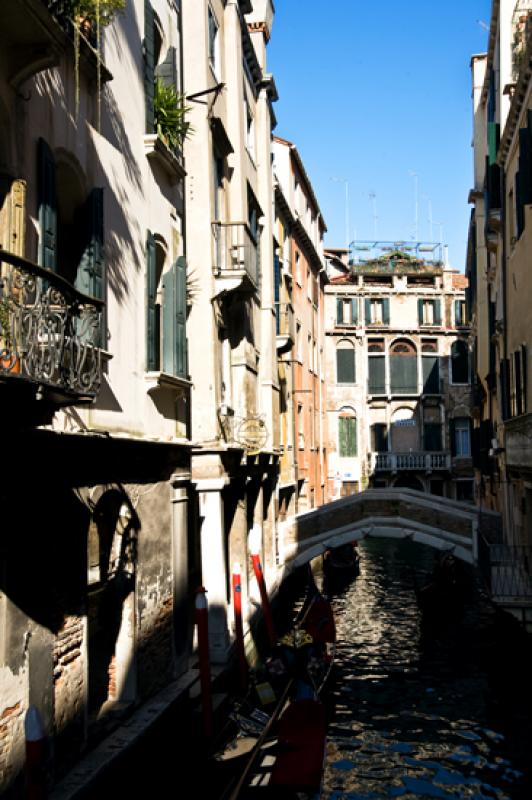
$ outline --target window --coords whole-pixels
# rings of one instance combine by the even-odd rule
[[[417,394],[418,390],[417,369],[417,354],[416,349],[412,343],[405,341],[397,341],[392,346],[390,352],[390,374],[391,392],[397,394]]]
[[[209,62],[212,69],[216,76],[219,77],[219,27],[216,19],[210,7],[208,9],[208,48]]]
[[[388,444],[387,425],[384,423],[375,423],[371,425],[371,447],[373,452],[384,452],[388,451]]]
[[[249,102],[245,98],[244,103],[245,125],[246,125],[245,136],[246,147],[253,160],[255,156],[255,123]]]
[[[458,457],[470,457],[471,453],[470,436],[470,418],[456,418],[451,421],[451,444],[452,454]]]
[[[424,355],[422,357],[423,381],[423,394],[436,394],[440,393],[440,385],[439,356]]]
[[[370,298],[366,298],[365,303],[365,317],[366,325],[389,325],[390,318],[389,309],[389,299],[387,298],[382,299]]]
[[[355,457],[357,454],[357,421],[354,415],[342,412],[338,421],[338,449],[340,457]]]
[[[358,313],[357,298],[339,297],[337,300],[337,325],[356,325],[358,320]]]
[[[302,342],[302,327],[300,322],[296,322],[296,358],[298,362],[303,363]]]
[[[369,394],[386,394],[385,365],[385,355],[374,356],[372,355],[368,357],[368,390]]]
[[[437,452],[442,450],[442,427],[441,423],[425,422],[424,425],[424,450],[429,451],[435,451]]]
[[[511,408],[513,416],[519,416],[526,412],[527,406],[526,390],[527,378],[527,349],[526,345],[522,345],[520,349],[514,352],[512,358],[511,395]]]
[[[301,286],[302,279],[301,272],[301,264],[300,253],[296,251],[295,256],[295,272],[296,280],[299,286]]]
[[[469,356],[467,343],[462,340],[458,340],[453,343],[451,350],[451,379],[454,384],[465,384],[469,383]]]
[[[298,449],[304,449],[305,445],[304,427],[303,406],[302,404],[298,404],[297,411],[298,433]]]
[[[355,350],[352,344],[347,341],[340,341],[336,351],[337,383],[344,383],[351,384],[355,383]]]
[[[437,326],[441,325],[441,304],[439,299],[424,299],[420,298],[418,301],[418,321],[420,325],[435,325]]]
[[[467,315],[466,304],[465,300],[455,300],[454,303],[455,327],[459,327],[468,325],[467,319]]]

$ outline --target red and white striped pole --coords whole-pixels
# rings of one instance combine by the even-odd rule
[[[239,663],[240,685],[242,690],[245,690],[247,685],[248,669],[245,653],[242,613],[242,597],[241,568],[239,562],[234,562],[232,580],[235,629],[235,634]]]
[[[43,724],[40,713],[34,705],[30,705],[27,710],[24,723],[26,747],[26,775],[25,798],[29,800],[43,800],[47,797],[46,780],[46,738]]]
[[[208,605],[205,587],[199,587],[196,593],[195,612],[197,629],[198,645],[198,652],[202,706],[203,724],[204,734],[207,739],[211,738],[213,734],[213,711],[210,664],[208,626]]]
[[[263,612],[266,626],[271,646],[274,647],[277,640],[271,609],[258,549],[253,543],[251,549],[251,557],[256,578],[260,593]]]

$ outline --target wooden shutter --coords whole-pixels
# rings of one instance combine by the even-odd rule
[[[75,285],[78,290],[99,299],[103,299],[104,242],[103,213],[103,188],[96,187],[91,191],[83,207],[80,220],[81,230],[85,244],[84,248],[78,267]]]
[[[385,298],[382,300],[383,314],[383,325],[389,325],[390,321],[390,302],[389,298]]]
[[[371,323],[371,302],[369,298],[365,298],[365,324],[367,325]]]
[[[440,299],[436,299],[433,301],[434,317],[434,325],[441,325],[442,320],[441,315],[441,303]]]
[[[280,303],[281,278],[281,274],[280,261],[279,257],[276,253],[274,256],[274,299],[275,303]]]
[[[157,320],[156,297],[157,290],[156,259],[155,239],[152,233],[148,230],[146,244],[147,295],[147,318],[146,322],[147,328],[146,350],[147,356],[147,371],[156,371],[159,367],[159,341]]]
[[[457,300],[456,299],[454,303],[455,319],[455,326],[459,326],[462,324],[461,305],[461,301]]]
[[[145,94],[146,116],[146,133],[154,133],[154,93],[155,65],[154,60],[155,56],[154,49],[154,12],[150,0],[145,0],[144,27],[144,40],[143,44],[144,66],[144,80]]]
[[[515,386],[516,408],[516,413],[519,417],[523,413],[522,392],[522,382],[521,359],[521,351],[519,350],[514,352],[514,370]]]
[[[174,87],[177,93],[177,72],[176,49],[175,47],[169,47],[165,58],[155,69],[155,73],[156,77],[160,78],[163,84],[167,87]]]
[[[532,145],[531,132],[528,127],[519,129],[519,172],[521,177],[522,187],[522,200],[524,204],[532,204]]]
[[[39,265],[57,271],[57,211],[56,188],[56,172],[55,161],[52,151],[44,139],[39,138],[38,143],[38,212],[40,227],[39,254]]]
[[[417,356],[394,355],[390,355],[390,366],[391,388],[392,393],[405,394],[417,394]]]
[[[385,393],[385,356],[372,356],[368,358],[369,384],[369,392],[373,394],[381,394]]]
[[[351,348],[346,349],[337,349],[336,353],[337,357],[337,383],[355,383],[355,351]]]
[[[356,418],[351,416],[341,416],[339,419],[339,453],[340,457],[353,457],[357,455],[357,429]]]
[[[522,375],[523,395],[523,413],[527,413],[528,409],[528,404],[527,400],[528,396],[528,388],[527,384],[528,376],[528,365],[527,361],[528,357],[528,349],[527,345],[522,345],[521,348]]]
[[[517,171],[515,177],[515,206],[516,216],[517,238],[520,238],[523,232],[525,224],[523,198],[523,183],[520,171]]]
[[[358,323],[358,299],[356,298],[352,298],[351,301],[351,321],[354,325]]]
[[[423,312],[424,308],[424,301],[422,298],[418,298],[418,321],[420,325],[422,325],[424,321],[424,316]]]
[[[339,325],[343,324],[343,299],[339,298],[337,298],[337,324]]]
[[[423,392],[426,394],[435,394],[439,393],[439,356],[424,356],[422,357],[423,379]]]
[[[186,261],[184,257],[179,257],[172,267],[163,277],[163,371],[176,376],[186,377],[187,373],[186,307]]]

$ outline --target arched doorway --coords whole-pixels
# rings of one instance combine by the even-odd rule
[[[392,451],[395,453],[408,453],[412,451],[419,451],[419,429],[415,409],[406,406],[397,409],[392,413],[391,427]]]

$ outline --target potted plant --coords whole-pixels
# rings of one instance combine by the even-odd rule
[[[155,131],[168,148],[174,150],[181,148],[184,139],[192,133],[192,128],[186,117],[191,107],[184,105],[184,96],[178,93],[172,85],[167,86],[157,77],[154,89],[154,119]]]
[[[77,23],[83,33],[90,33],[94,25],[105,26],[111,23],[117,14],[123,11],[126,6],[127,0],[75,0],[74,5],[74,12]]]

